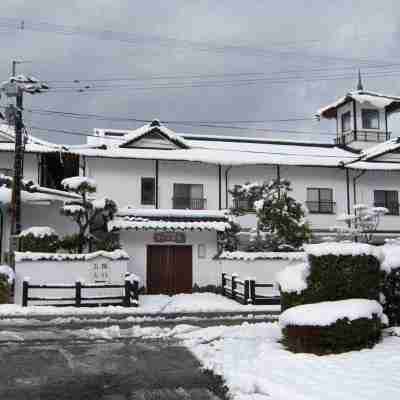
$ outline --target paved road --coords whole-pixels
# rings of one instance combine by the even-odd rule
[[[167,339],[141,339],[125,337],[108,340],[91,339],[79,337],[70,330],[57,327],[42,329],[38,327],[29,329],[23,328],[0,332],[0,399],[9,400],[87,400],[146,400],[161,399],[165,400],[196,399],[224,399],[224,391],[218,379],[202,371],[198,362],[185,347],[175,340]]]

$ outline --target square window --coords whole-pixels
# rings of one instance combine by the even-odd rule
[[[334,213],[333,189],[328,188],[307,188],[307,207],[310,213],[330,214]]]
[[[348,111],[341,115],[341,128],[342,132],[346,132],[351,130],[351,115],[350,111]]]
[[[155,203],[155,178],[141,178],[141,204],[144,205],[154,205]]]
[[[378,190],[374,190],[374,207],[384,207],[388,209],[387,215],[399,215],[399,210],[398,191]]]
[[[371,109],[363,109],[362,112],[362,125],[363,129],[379,129],[379,110]]]

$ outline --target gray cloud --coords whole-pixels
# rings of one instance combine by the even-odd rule
[[[163,120],[230,120],[279,119],[297,116],[311,115],[321,106],[344,94],[355,85],[357,65],[364,65],[356,59],[370,60],[370,64],[399,63],[399,27],[400,5],[397,1],[280,1],[178,1],[135,1],[77,0],[68,2],[49,0],[3,0],[0,4],[0,79],[9,77],[12,59],[32,60],[31,64],[19,65],[19,71],[50,80],[66,80],[129,76],[133,77],[250,72],[261,72],[276,78],[277,71],[323,68],[332,69],[319,74],[326,76],[351,75],[348,79],[307,82],[301,81],[276,84],[261,82],[257,85],[230,87],[194,87],[139,90],[138,88],[167,83],[181,85],[183,80],[129,82],[130,88],[111,92],[75,93],[52,92],[46,95],[26,98],[26,107],[123,116],[142,119],[157,117]],[[263,126],[316,132],[311,136],[282,133],[268,133],[213,129],[176,125],[171,127],[182,132],[272,137],[305,140],[331,140],[326,136],[318,136],[318,132],[334,131],[334,125],[330,123],[297,122],[293,123],[265,123]],[[44,32],[5,30],[3,18],[13,18],[31,23],[46,22],[59,25],[80,27],[84,30],[122,32],[121,37],[127,41],[107,40],[107,32],[101,39],[88,35],[68,35],[58,34],[42,25]],[[135,128],[140,124],[89,120],[77,120],[26,113],[25,118],[28,124],[44,127],[92,132],[93,127]],[[400,86],[396,75],[367,78],[368,69],[364,69],[366,88],[400,95]],[[35,132],[38,136],[58,142],[78,143],[84,139],[74,136],[41,132]],[[249,77],[225,77],[218,80],[246,79]],[[346,70],[331,70],[344,67],[352,67]]]

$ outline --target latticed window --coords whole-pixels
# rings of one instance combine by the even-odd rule
[[[317,213],[330,214],[334,213],[334,207],[335,203],[333,201],[333,190],[329,188],[307,188],[307,206],[310,213]]]
[[[362,112],[362,125],[363,129],[379,129],[379,110],[371,109],[363,109]]]
[[[150,177],[152,178],[142,178],[141,181],[141,204],[144,205],[154,205],[155,203],[155,178]]]

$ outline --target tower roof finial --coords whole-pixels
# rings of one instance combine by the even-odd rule
[[[361,72],[359,68],[358,70],[358,77],[357,90],[360,91],[364,90],[362,81]]]

